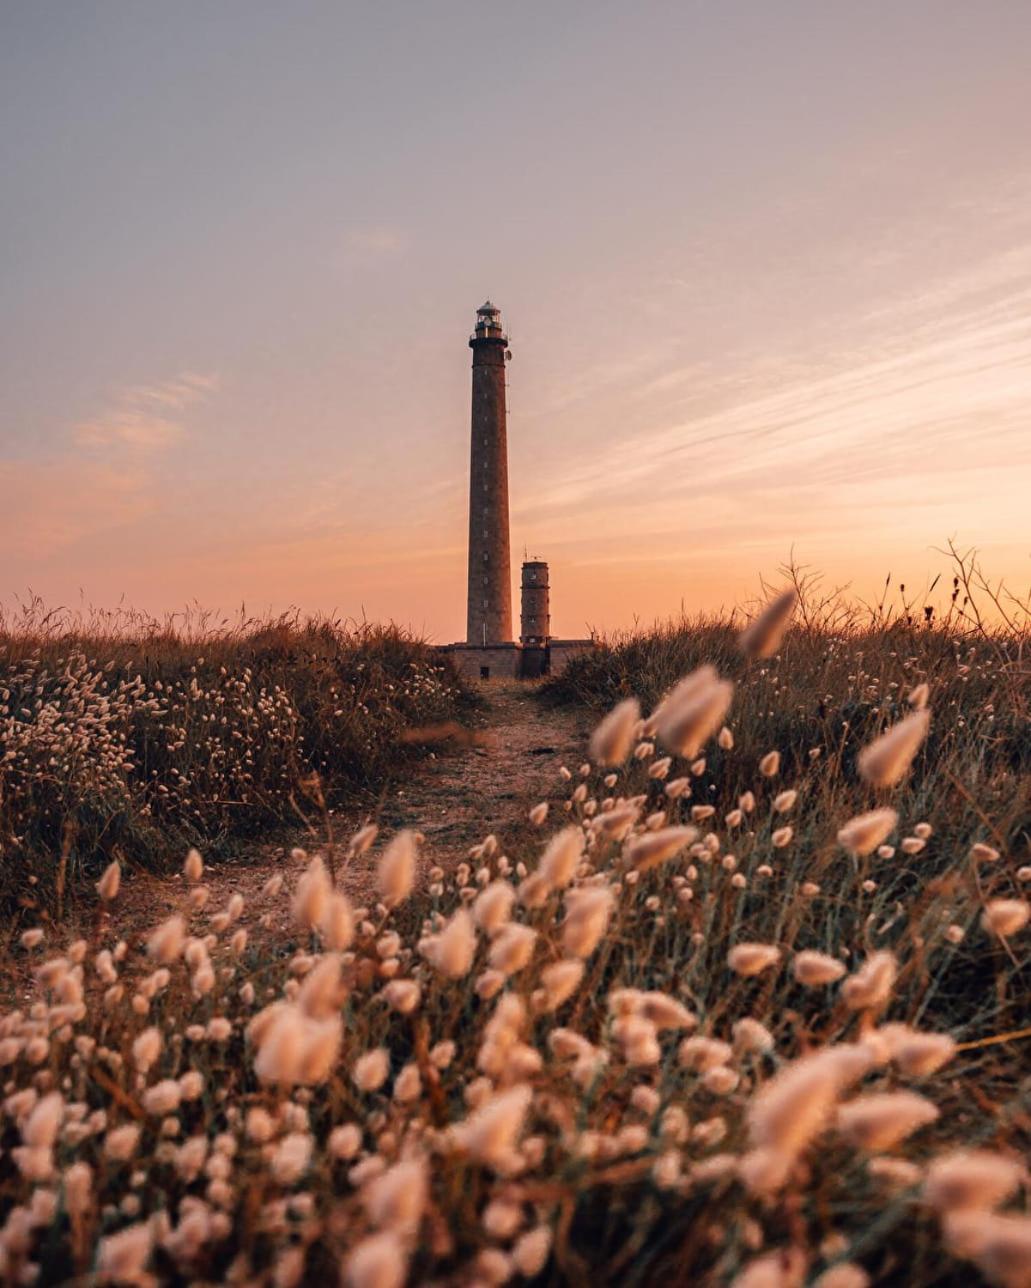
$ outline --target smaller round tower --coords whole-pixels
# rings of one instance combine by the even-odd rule
[[[538,560],[526,560],[522,566],[521,589],[521,625],[520,640],[524,647],[546,647],[550,638],[550,596],[548,563]]]

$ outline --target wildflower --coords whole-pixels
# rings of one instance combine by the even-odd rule
[[[77,1219],[82,1217],[89,1207],[93,1180],[93,1173],[89,1165],[82,1160],[70,1165],[63,1173],[64,1203],[70,1217]]]
[[[326,947],[338,952],[345,951],[350,945],[354,936],[354,917],[350,902],[342,892],[333,890],[327,898],[318,926],[321,937]]]
[[[199,1099],[203,1093],[204,1087],[204,1077],[198,1070],[188,1070],[179,1077],[178,1084],[182,1100],[189,1102]]]
[[[352,1077],[358,1089],[364,1092],[375,1091],[383,1085],[389,1073],[389,1054],[385,1048],[378,1048],[365,1053],[355,1061],[352,1071]]]
[[[857,763],[860,776],[874,787],[893,787],[904,777],[927,734],[930,718],[930,712],[926,708],[912,712],[860,751]]]
[[[196,848],[191,847],[187,854],[183,869],[186,880],[192,883],[199,882],[203,874],[204,866],[202,857]]]
[[[542,990],[542,1010],[553,1011],[562,1005],[575,991],[580,985],[584,972],[583,961],[572,958],[554,963],[544,968],[541,974]]]
[[[387,1231],[363,1239],[348,1255],[344,1265],[343,1280],[349,1288],[403,1288],[407,1275],[407,1257],[395,1232]]]
[[[734,746],[734,735],[729,727],[723,726],[720,730],[717,739],[718,746],[724,750],[731,750]]]
[[[839,1262],[820,1275],[814,1282],[813,1288],[869,1288],[871,1281],[869,1276],[865,1270],[853,1262]]]
[[[563,946],[566,953],[575,957],[586,958],[592,954],[607,928],[613,900],[612,891],[606,886],[580,887],[568,892],[565,898],[566,915],[562,925]]]
[[[531,1279],[542,1273],[547,1262],[551,1247],[552,1236],[549,1228],[542,1225],[523,1234],[516,1242],[512,1250],[512,1261],[519,1273],[526,1278]]]
[[[735,1050],[739,1052],[761,1054],[772,1051],[774,1047],[774,1038],[765,1025],[751,1017],[744,1017],[733,1024],[732,1031]]]
[[[982,915],[982,926],[991,933],[1001,938],[1007,938],[1022,930],[1031,918],[1031,904],[1022,900],[1010,899],[998,899],[988,902]]]
[[[310,861],[306,870],[298,882],[293,903],[293,914],[296,921],[305,929],[311,930],[318,926],[325,914],[331,890],[330,880],[321,855],[315,855]]]
[[[22,947],[27,950],[31,950],[40,944],[44,937],[44,931],[39,928],[32,928],[22,933],[20,940]]]
[[[509,919],[516,894],[511,884],[504,880],[496,880],[485,887],[477,897],[472,907],[473,917],[487,935],[494,936]]]
[[[871,955],[859,970],[849,977],[842,985],[842,997],[847,1006],[854,1010],[874,1008],[883,1005],[890,995],[897,973],[897,964],[893,954],[887,951],[880,951]]]
[[[547,802],[540,802],[532,807],[529,812],[529,821],[535,826],[541,826],[544,822],[547,816],[549,806]]]
[[[793,828],[790,826],[784,826],[773,831],[771,838],[771,842],[774,848],[783,848],[789,844],[793,837]]]
[[[318,1019],[324,1019],[333,1013],[337,1008],[341,999],[341,963],[338,954],[327,954],[320,959],[306,977],[297,998],[300,1009],[308,1016]],[[215,1023],[214,1019],[209,1025],[209,1029]]]
[[[870,1054],[856,1046],[840,1045],[800,1057],[784,1067],[753,1097],[748,1113],[749,1134],[755,1149],[742,1161],[741,1174],[747,1188],[758,1193],[774,1192],[782,1188],[795,1161],[827,1124],[833,1107],[847,1086],[861,1077],[870,1064]]]
[[[657,732],[670,750],[687,759],[693,759],[705,743],[721,724],[732,700],[733,686],[731,681],[720,680],[712,666],[704,666],[683,679],[660,704],[651,718]]]
[[[100,1240],[98,1247],[96,1270],[99,1281],[120,1284],[143,1284],[151,1281],[145,1272],[151,1256],[154,1239],[153,1229],[149,1222],[141,1222],[127,1227]]]
[[[779,962],[781,955],[780,950],[772,945],[757,943],[740,943],[731,948],[727,958],[728,966],[739,975],[746,976],[756,975]]]
[[[522,1128],[531,1099],[531,1089],[525,1085],[516,1085],[508,1090],[497,1094],[483,1104],[465,1121],[457,1124],[456,1135],[459,1142],[474,1158],[493,1168],[502,1163],[511,1153]]]
[[[121,872],[119,863],[116,859],[110,863],[104,871],[96,886],[97,891],[101,899],[108,902],[113,901],[117,896],[120,886]]]
[[[422,1083],[418,1063],[411,1062],[403,1066],[396,1078],[393,1087],[393,1098],[399,1102],[404,1103],[416,1100],[422,1092]]]
[[[870,1176],[882,1181],[895,1188],[911,1188],[922,1178],[920,1168],[908,1160],[885,1156],[874,1156],[867,1162],[867,1169]]]
[[[798,792],[792,788],[781,792],[773,799],[773,810],[779,813],[786,813],[792,809],[797,800]]]
[[[589,751],[591,759],[601,766],[609,767],[623,764],[628,757],[640,717],[640,706],[636,699],[628,698],[621,702],[608,713],[596,727],[591,737]]]
[[[400,1162],[389,1168],[365,1187],[362,1193],[362,1200],[370,1220],[378,1227],[387,1227],[404,1234],[414,1233],[420,1221],[427,1199],[427,1173],[425,1159],[414,1158]]]
[[[1026,1288],[1028,1281],[1027,1269],[1031,1261],[1031,1217],[962,1210],[948,1214],[942,1221],[946,1245],[954,1255],[971,1260],[982,1270],[988,1280],[1005,1288]]]
[[[154,1116],[162,1117],[174,1112],[178,1109],[182,1096],[178,1081],[171,1079],[165,1079],[148,1088],[143,1097],[143,1106],[146,1112]]]
[[[893,1052],[893,1059],[902,1072],[910,1076],[926,1076],[935,1072],[946,1064],[956,1052],[956,1043],[948,1034],[924,1033],[907,1030],[896,1042]]]
[[[739,646],[747,656],[756,659],[768,658],[777,652],[797,602],[797,594],[793,588],[783,592],[767,604],[760,614],[744,629],[739,637]]]
[[[759,762],[759,769],[762,776],[770,778],[775,777],[780,771],[780,752],[775,750],[764,755]]]
[[[377,870],[377,880],[381,896],[387,907],[394,907],[405,899],[411,892],[414,882],[417,855],[415,833],[410,830],[403,830],[394,837],[383,852]]]
[[[907,700],[910,707],[917,711],[923,710],[927,705],[929,697],[929,685],[925,682],[921,682],[914,687],[910,692]]]
[[[658,830],[639,837],[632,841],[627,852],[628,861],[632,867],[641,872],[646,871],[676,856],[689,844],[697,838],[698,832],[696,828],[688,826],[675,826]]]
[[[277,1183],[288,1186],[296,1183],[306,1171],[310,1163],[313,1149],[313,1139],[308,1133],[292,1132],[284,1137],[276,1147],[269,1162],[270,1172]]]
[[[141,1130],[137,1124],[127,1124],[108,1131],[104,1140],[104,1153],[107,1158],[117,1161],[127,1161],[135,1152],[140,1138]]]
[[[181,955],[186,933],[185,922],[181,916],[174,915],[161,924],[151,935],[148,941],[148,952],[151,957],[162,963],[168,964],[176,960]]]
[[[888,808],[880,808],[858,815],[849,820],[838,832],[837,837],[838,843],[845,849],[856,856],[864,856],[871,853],[880,846],[897,825],[898,816],[895,810]]]
[[[1017,1190],[1023,1175],[1023,1168],[1015,1159],[987,1150],[970,1149],[953,1151],[935,1158],[928,1167],[923,1189],[923,1198],[930,1206],[943,1213],[959,1210],[994,1210]]]
[[[751,1261],[730,1283],[730,1288],[800,1288],[805,1279],[805,1258],[799,1249],[784,1249],[767,1253]]]
[[[706,1071],[702,1075],[702,1084],[712,1095],[727,1095],[736,1089],[740,1081],[740,1074],[724,1065],[720,1065]]]
[[[141,1073],[145,1074],[158,1058],[163,1046],[163,1040],[159,1029],[151,1027],[142,1032],[134,1041],[132,1047],[133,1060],[136,1067]]]
[[[417,981],[409,979],[397,979],[389,982],[383,989],[383,995],[388,1004],[400,1014],[409,1014],[414,1011],[421,1001],[421,988]]]
[[[429,941],[427,955],[439,972],[450,979],[457,979],[466,975],[471,967],[476,948],[476,936],[472,916],[463,908],[459,908],[439,935]]]
[[[937,1107],[923,1097],[911,1092],[886,1092],[861,1097],[841,1106],[837,1112],[837,1131],[854,1145],[872,1152],[887,1151],[921,1127],[937,1119],[940,1115]]]
[[[49,1149],[54,1143],[64,1112],[64,1099],[58,1092],[53,1092],[43,1098],[36,1104],[22,1129],[22,1138],[26,1146],[32,1149]]]
[[[678,1059],[681,1066],[698,1072],[704,1072],[724,1064],[728,1061],[733,1053],[731,1047],[725,1042],[699,1035],[683,1039],[678,1050]]]
[[[793,962],[793,972],[797,981],[807,987],[814,987],[833,982],[841,978],[846,973],[846,967],[841,961],[826,954],[812,950],[803,950],[795,955]]]
[[[580,827],[570,826],[553,836],[546,847],[538,869],[540,875],[551,889],[561,889],[569,884],[582,857],[584,844],[584,836]]]
[[[531,958],[537,934],[531,927],[517,923],[507,923],[495,937],[490,948],[489,959],[491,967],[505,975],[512,975],[523,969]]]
[[[996,849],[982,842],[977,842],[970,847],[970,858],[979,862],[992,862],[997,861],[1000,857],[1000,852]]]

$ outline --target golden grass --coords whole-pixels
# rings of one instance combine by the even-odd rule
[[[1021,637],[894,624],[834,631],[796,619],[772,656],[747,658],[727,622],[630,641],[583,662],[562,684],[611,706],[633,695],[644,713],[625,738],[626,706],[593,743],[600,762],[557,768],[540,843],[524,828],[509,850],[484,803],[483,842],[420,884],[415,832],[354,837],[347,861],[374,863],[379,898],[354,908],[320,854],[299,852],[253,904],[205,908],[203,866],[186,851],[181,908],[145,934],[122,939],[114,877],[89,932],[71,942],[53,922],[36,925],[11,950],[37,980],[33,996],[0,1018],[0,1066],[4,1067],[0,1268],[10,1282],[339,1284],[383,1288],[409,1283],[693,1283],[782,1288],[800,1285],[1031,1283],[1027,1026],[1031,933],[1018,914],[1029,894],[1026,686]],[[927,683],[928,734],[881,787],[859,773],[861,750],[910,715],[909,694]],[[249,927],[288,900],[296,929],[277,954],[250,947]]]

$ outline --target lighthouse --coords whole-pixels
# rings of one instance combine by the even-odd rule
[[[506,363],[511,356],[498,309],[489,300],[477,310],[475,329],[468,342],[472,350],[472,380],[467,624],[466,640],[469,645],[482,647],[513,642],[507,450]]]
[[[477,310],[474,330],[469,338],[472,366],[467,613],[465,642],[439,646],[462,676],[471,680],[533,679],[562,671],[571,658],[594,646],[594,639],[557,639],[551,636],[549,567],[542,559],[528,557],[522,565],[520,638],[514,639],[513,626],[507,447],[506,365],[511,355],[498,308],[489,300]]]

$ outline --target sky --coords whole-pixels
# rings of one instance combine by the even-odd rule
[[[553,630],[575,636],[733,604],[752,596],[789,555],[872,599],[888,575],[917,589],[948,568],[940,550],[951,538],[1021,594],[1031,585],[1031,6],[1024,0],[889,0],[827,5],[826,0],[462,3],[91,0],[0,5],[0,602],[39,593],[51,605],[127,603],[157,614],[194,602],[224,612],[299,609],[397,620],[443,643],[464,632],[471,325],[487,295],[500,306],[514,355],[508,374],[513,574],[525,550],[551,562]]]

